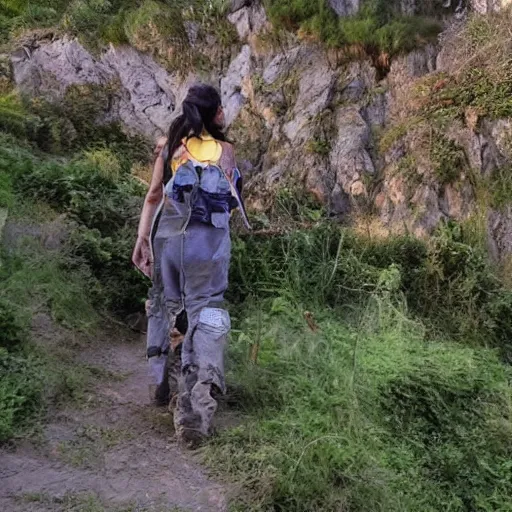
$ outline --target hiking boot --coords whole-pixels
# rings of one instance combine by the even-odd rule
[[[171,398],[171,391],[169,383],[168,372],[169,363],[167,358],[165,365],[163,376],[163,381],[158,385],[152,383],[149,387],[150,399],[152,403],[155,407],[164,407],[168,406]]]
[[[217,402],[211,395],[213,384],[204,381],[201,377],[201,373],[196,367],[191,367],[184,372],[180,377],[178,384],[179,390],[174,413],[174,422],[176,435],[178,442],[190,449],[194,449],[201,445],[203,441],[209,437],[212,433],[212,419],[217,407]]]
[[[150,395],[150,399],[152,403],[155,407],[164,407],[168,406],[171,398],[170,393],[170,388],[169,383],[166,378],[160,385],[150,385],[149,388]]]

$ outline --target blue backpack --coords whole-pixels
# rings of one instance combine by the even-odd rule
[[[168,209],[176,219],[180,218],[182,222],[179,232],[183,233],[191,220],[192,220],[222,228],[228,227],[231,212],[238,207],[240,211],[246,228],[251,229],[247,216],[243,200],[241,196],[242,180],[239,170],[235,168],[230,174],[230,178],[219,166],[213,164],[199,165],[192,160],[188,160],[180,165],[176,170],[172,178],[165,187],[165,196],[164,201]]]

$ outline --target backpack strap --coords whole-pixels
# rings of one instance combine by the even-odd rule
[[[240,172],[236,167],[227,172],[219,166],[219,168],[222,172],[225,178],[228,182],[230,186],[231,193],[236,200],[238,204],[240,213],[241,213],[243,222],[245,226],[248,230],[252,230],[252,228],[248,218],[241,192],[238,186],[242,178]]]

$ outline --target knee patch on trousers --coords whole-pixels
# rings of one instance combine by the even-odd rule
[[[228,312],[222,309],[206,307],[200,311],[197,323],[193,335],[193,344],[195,363],[199,368],[199,372],[205,372],[204,380],[208,380],[224,393],[225,391],[224,368],[224,348],[227,340],[227,336],[231,326]]]
[[[224,335],[228,333],[231,327],[230,318],[228,312],[222,309],[206,307],[201,310],[199,317],[199,325],[206,328],[212,332],[212,334]]]

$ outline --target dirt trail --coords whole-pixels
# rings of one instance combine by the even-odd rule
[[[82,512],[161,512],[194,511],[220,512],[227,510],[227,493],[225,488],[208,477],[192,454],[181,450],[174,441],[171,416],[165,411],[152,408],[148,403],[144,342],[139,337],[120,328],[113,332],[106,332],[98,341],[81,352],[79,360],[95,368],[98,374],[98,382],[87,391],[83,403],[57,411],[43,430],[42,437],[19,443],[13,448],[0,450],[0,510],[7,512],[77,511]]]

